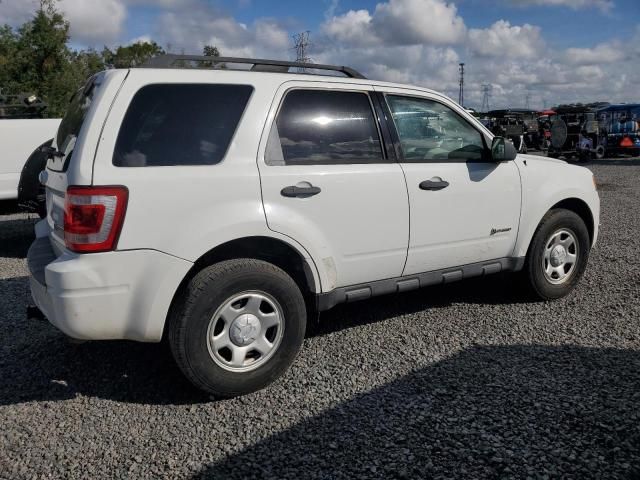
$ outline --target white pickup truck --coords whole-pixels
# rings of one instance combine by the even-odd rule
[[[54,137],[60,123],[61,119],[0,119],[0,143],[1,147],[0,160],[0,200],[18,200],[22,173],[28,161],[36,149]],[[31,172],[30,180],[37,179],[37,172]]]

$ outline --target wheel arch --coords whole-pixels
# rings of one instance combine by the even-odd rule
[[[595,227],[594,218],[590,208],[584,200],[577,198],[568,198],[558,202],[552,206],[549,210],[558,209],[565,209],[573,212],[579,216],[584,222],[589,233],[590,244],[593,242],[595,233]]]
[[[38,175],[46,167],[47,155],[39,150],[43,147],[52,145],[53,138],[43,143],[32,152],[26,161],[22,169],[18,186],[18,201],[23,202],[31,200],[36,200],[40,186]]]
[[[588,204],[582,199],[575,197],[570,197],[555,202],[548,208],[544,210],[537,220],[526,240],[526,244],[520,246],[524,248],[523,252],[524,258],[528,258],[531,244],[540,224],[545,216],[551,211],[555,209],[565,209],[578,215],[585,223],[589,236],[590,244],[593,244],[596,233],[595,223],[593,214]]]
[[[163,336],[167,333],[166,323],[178,299],[191,279],[204,268],[221,261],[240,258],[251,258],[269,262],[277,266],[289,274],[300,289],[310,311],[314,309],[316,294],[321,292],[320,278],[317,273],[317,269],[312,259],[306,257],[295,247],[283,240],[272,237],[259,235],[237,238],[220,244],[201,255],[196,261],[180,283],[174,294],[166,317]]]

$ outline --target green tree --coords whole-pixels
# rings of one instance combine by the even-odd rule
[[[10,88],[10,83],[13,83],[12,77],[13,71],[13,60],[15,57],[18,37],[11,27],[7,26],[0,26],[0,89],[5,93],[9,93]]]
[[[131,68],[140,66],[151,58],[165,53],[163,49],[156,43],[152,41],[150,42],[139,42],[126,46],[119,46],[115,51],[111,51],[109,48],[105,47],[102,53],[102,57],[107,65],[111,65],[115,68]]]
[[[220,52],[217,46],[205,45],[203,48],[203,55],[209,57],[221,57]],[[202,63],[202,67],[211,67],[215,66],[223,69],[227,67],[224,63],[216,62],[211,62],[207,61]]]
[[[50,105],[45,113],[49,116],[61,116],[65,112],[70,96],[84,81],[92,69],[98,68],[91,55],[83,52],[72,52],[67,45],[69,38],[69,25],[60,12],[56,9],[54,0],[41,0],[40,5],[33,18],[15,31],[9,26],[0,27],[0,86],[5,94],[32,93],[42,98]]]

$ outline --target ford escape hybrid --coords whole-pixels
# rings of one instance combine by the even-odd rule
[[[154,343],[166,338],[181,370],[197,387],[221,397],[243,394],[270,384],[292,363],[301,345],[308,316],[340,303],[498,272],[519,271],[532,293],[547,301],[567,295],[581,278],[598,233],[599,199],[590,171],[558,160],[516,154],[513,144],[495,136],[451,99],[428,89],[368,80],[351,68],[330,66],[248,59],[220,59],[227,68],[192,68],[208,57],[164,56],[152,60],[146,68],[109,70],[96,75],[75,95],[57,133],[52,154],[41,177],[46,186],[47,217],[36,225],[36,239],[28,254],[33,300],[50,322],[72,338],[92,340],[127,339]]]

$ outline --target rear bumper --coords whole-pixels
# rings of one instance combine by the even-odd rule
[[[169,306],[178,287],[193,263],[153,250],[120,251],[94,254],[76,254],[66,251],[57,258],[51,247],[49,237],[36,238],[28,253],[31,292],[35,303],[53,325],[70,337],[86,340],[126,339],[149,342],[160,342]]]

